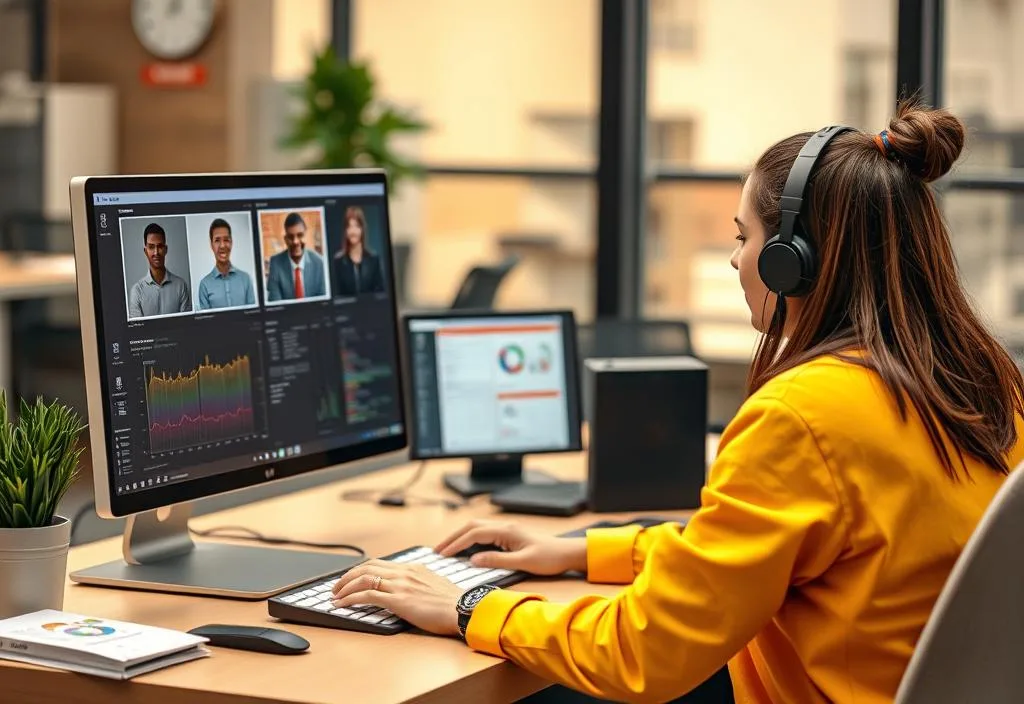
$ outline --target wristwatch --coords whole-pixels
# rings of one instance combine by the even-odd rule
[[[458,614],[458,629],[460,637],[465,640],[466,636],[466,632],[473,610],[486,595],[492,591],[499,588],[493,585],[481,585],[473,587],[464,592],[458,601],[456,607]]]

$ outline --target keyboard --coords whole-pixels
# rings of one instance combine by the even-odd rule
[[[410,624],[387,610],[372,605],[353,605],[349,607],[335,608],[331,600],[333,587],[347,569],[295,588],[268,600],[268,615],[284,621],[384,635],[395,634],[410,629]],[[464,589],[484,584],[506,586],[517,583],[529,577],[528,573],[503,569],[481,568],[472,566],[467,556],[444,558],[427,547],[412,547],[379,559],[408,564],[422,564],[437,574],[445,577]]]

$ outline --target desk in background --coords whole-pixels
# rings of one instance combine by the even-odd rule
[[[268,616],[266,601],[243,601],[118,590],[67,583],[65,611],[184,630],[208,623],[263,625],[294,631],[311,642],[310,651],[299,656],[282,656],[216,648],[212,657],[141,676],[128,682],[109,681],[78,674],[0,661],[0,674],[5,700],[22,704],[58,704],[118,701],[125,704],[264,704],[274,702],[363,704],[469,702],[480,704],[512,702],[546,687],[548,683],[505,661],[472,651],[459,641],[411,632],[389,637],[276,622]],[[344,490],[389,488],[402,483],[416,467],[404,463],[395,468],[193,519],[196,528],[241,524],[268,535],[303,540],[353,543],[375,557],[414,545],[435,543],[470,519],[500,516],[486,497],[479,497],[466,507],[454,511],[438,506],[380,507],[373,503],[341,502],[340,495]],[[511,588],[539,592],[558,602],[588,594],[613,595],[622,587],[589,584],[579,580],[539,579],[524,582]],[[533,516],[501,516],[536,530],[557,534],[604,519],[623,519],[635,514],[587,514],[567,519]],[[71,549],[69,571],[116,558],[120,552],[120,539],[109,539]],[[585,477],[586,453],[535,457],[535,463],[564,479]],[[432,461],[421,481],[409,494],[415,496],[440,495],[442,472],[468,470],[465,461]],[[709,457],[713,456],[718,438],[709,437]],[[667,517],[683,517],[689,512],[656,512]]]
[[[76,294],[76,273],[74,257],[69,254],[52,254],[38,253],[18,255],[0,252],[0,388],[10,390],[12,382],[10,305],[11,301]]]

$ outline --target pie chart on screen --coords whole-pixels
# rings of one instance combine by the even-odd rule
[[[525,365],[525,353],[519,345],[511,344],[501,348],[499,352],[499,364],[502,370],[508,374],[517,374],[521,372]]]

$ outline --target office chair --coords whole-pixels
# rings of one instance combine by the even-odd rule
[[[1020,542],[1024,532],[1024,466],[1023,462],[1007,479],[996,495],[955,564],[933,609],[902,679],[895,700],[895,704],[960,704],[964,702],[984,702],[988,704],[1006,704],[1024,702],[1024,669],[1020,665],[1020,654],[1024,649],[1024,564],[1020,557]]]
[[[481,265],[474,266],[466,276],[450,307],[452,309],[474,309],[489,310],[493,308],[497,292],[506,276],[520,262],[520,256],[512,254],[498,264],[489,266]]]
[[[53,298],[16,301],[11,305],[12,361],[12,392],[14,396],[32,399],[39,395],[50,398],[57,397],[81,412],[85,410],[81,332],[78,321],[77,298],[72,295]],[[54,220],[34,212],[17,212],[6,216],[0,225],[0,247],[8,252],[28,254],[44,252],[69,254],[74,252],[72,227],[70,220]]]

